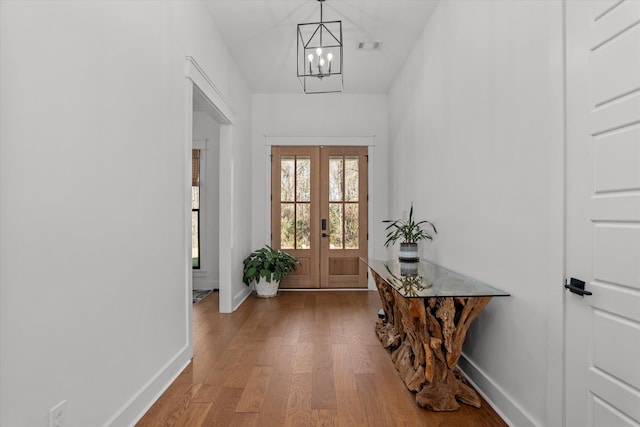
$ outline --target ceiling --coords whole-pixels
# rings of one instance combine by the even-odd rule
[[[205,0],[210,12],[232,56],[247,80],[252,93],[302,93],[296,74],[296,30],[299,23],[316,22],[320,21],[320,3],[316,0]],[[326,0],[323,4],[324,21],[341,20],[343,25],[344,93],[387,93],[434,10],[438,0]],[[382,48],[378,51],[357,50],[357,43],[382,40]]]

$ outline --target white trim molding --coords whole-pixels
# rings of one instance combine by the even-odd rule
[[[226,98],[199,64],[193,57],[186,55],[186,63],[185,76],[189,79],[203,92],[207,99],[211,102],[211,106],[220,114],[220,118],[216,117],[216,121],[220,124],[232,124],[235,120],[235,112],[231,104]]]
[[[367,136],[269,136],[265,135],[265,145],[268,146],[375,146],[375,135]]]
[[[151,380],[140,389],[104,426],[133,426],[137,423],[168,388],[180,374],[189,364],[193,355],[191,347],[187,346],[181,350],[163,367],[153,376]]]
[[[219,198],[218,202],[219,216],[219,224],[226,224],[219,228],[219,309],[221,313],[230,313],[235,309],[231,292],[231,272],[233,268],[231,256],[229,249],[232,245],[233,216],[232,211],[232,189],[233,177],[232,160],[233,154],[230,128],[234,126],[236,116],[232,106],[197,61],[191,55],[185,57],[186,96],[185,115],[186,119],[185,146],[185,201],[191,211],[191,150],[194,144],[192,137],[193,94],[196,90],[200,92],[211,108],[212,118],[220,125],[219,156]],[[188,260],[188,283],[189,343],[192,344],[191,318],[192,314],[191,297],[193,276],[191,266],[191,256]],[[191,248],[191,213],[185,219],[185,243],[190,254]]]
[[[463,353],[460,358],[458,364],[458,368],[462,371],[466,378],[474,388],[489,404],[501,417],[509,426],[528,427],[535,427],[541,424],[534,421],[532,417],[525,412],[516,402],[512,397],[508,395],[505,391]]]

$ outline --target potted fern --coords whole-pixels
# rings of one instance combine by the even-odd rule
[[[416,222],[413,217],[413,203],[411,206],[408,219],[386,220],[382,222],[390,224],[385,229],[387,232],[387,239],[385,243],[385,247],[392,245],[397,241],[401,239],[399,257],[400,261],[415,262],[419,261],[418,250],[418,241],[426,239],[432,240],[434,236],[422,228],[430,227],[434,234],[438,234],[435,225],[429,221],[425,220]]]
[[[277,249],[274,249],[267,245],[254,251],[243,260],[243,282],[248,286],[255,282],[256,293],[260,297],[272,297],[277,295],[280,280],[296,269],[300,263],[298,259],[288,254]]]

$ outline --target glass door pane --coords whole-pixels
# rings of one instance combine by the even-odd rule
[[[330,249],[359,249],[359,217],[358,213],[359,195],[359,156],[329,156],[329,219]]]
[[[310,213],[311,191],[311,156],[280,156],[281,174],[280,192],[281,198],[280,202],[281,218],[280,232],[281,238],[280,249],[301,249],[306,250],[310,249],[310,230],[311,220]]]

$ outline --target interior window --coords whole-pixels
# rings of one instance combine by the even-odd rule
[[[200,221],[200,150],[194,148],[192,151],[192,265],[194,269],[200,269],[200,231],[199,227]]]

